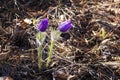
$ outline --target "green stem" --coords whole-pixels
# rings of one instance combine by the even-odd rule
[[[42,45],[39,45],[38,50],[38,66],[40,70],[42,67]]]
[[[36,35],[36,37],[38,40],[39,41],[37,50],[38,52],[38,66],[40,70],[42,67],[42,46],[45,39],[46,35],[45,33],[38,32]]]
[[[49,48],[49,51],[47,60],[46,67],[48,67],[51,60],[52,53],[55,42],[54,44],[54,39],[53,41],[52,39],[51,44]]]

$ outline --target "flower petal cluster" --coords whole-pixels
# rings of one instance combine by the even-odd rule
[[[42,32],[45,32],[48,27],[48,22],[49,24],[48,19],[49,18],[46,18],[42,20],[38,23],[38,30]]]
[[[60,32],[65,32],[69,30],[72,26],[71,27],[71,23],[72,25],[71,20],[66,20],[68,21],[65,21],[59,24],[58,29]],[[48,27],[48,22],[49,24],[48,18],[46,18],[42,20],[38,23],[38,30],[42,32],[45,32]]]
[[[58,29],[60,30],[60,32],[64,32],[68,31],[71,27],[71,20],[68,20],[63,22],[59,25]]]

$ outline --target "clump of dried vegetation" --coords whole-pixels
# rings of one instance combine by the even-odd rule
[[[120,1],[118,0],[62,0],[1,0],[0,3],[0,78],[7,80],[119,80],[120,78]],[[47,17],[48,17],[50,21],[50,27],[57,27],[57,24],[68,19],[72,20],[73,27],[70,31],[66,33],[62,33],[60,37],[55,44],[54,50],[53,51],[52,60],[48,69],[44,68],[40,71],[37,64],[37,53],[35,35],[37,33],[36,28],[33,21],[39,18],[41,19]],[[46,59],[50,37],[48,36],[45,41],[43,48],[44,48],[43,53],[44,62],[46,62]],[[26,19],[31,20],[30,24],[24,20]],[[49,35],[49,29],[48,32]]]

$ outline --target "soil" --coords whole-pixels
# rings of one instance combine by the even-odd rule
[[[120,80],[120,0],[0,0],[0,80]],[[36,33],[39,32],[36,27],[38,21],[47,17],[49,20],[49,29],[45,32],[48,34],[44,42],[43,50],[42,54],[43,60],[42,64],[43,64],[41,69],[39,69],[38,64],[37,54],[37,50]],[[58,24],[69,19],[72,21],[72,28],[68,31],[66,33],[62,33],[58,39],[56,40],[51,59],[51,61],[48,68],[45,66],[47,57],[47,54],[49,50],[50,38],[50,34],[51,28],[57,29]]]

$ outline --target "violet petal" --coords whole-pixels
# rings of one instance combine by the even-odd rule
[[[61,32],[65,32],[69,30],[71,27],[71,20],[67,20],[67,21],[61,23],[58,28]]]
[[[48,27],[48,19],[46,18],[42,20],[38,23],[38,30],[42,32],[46,31],[46,30]]]

